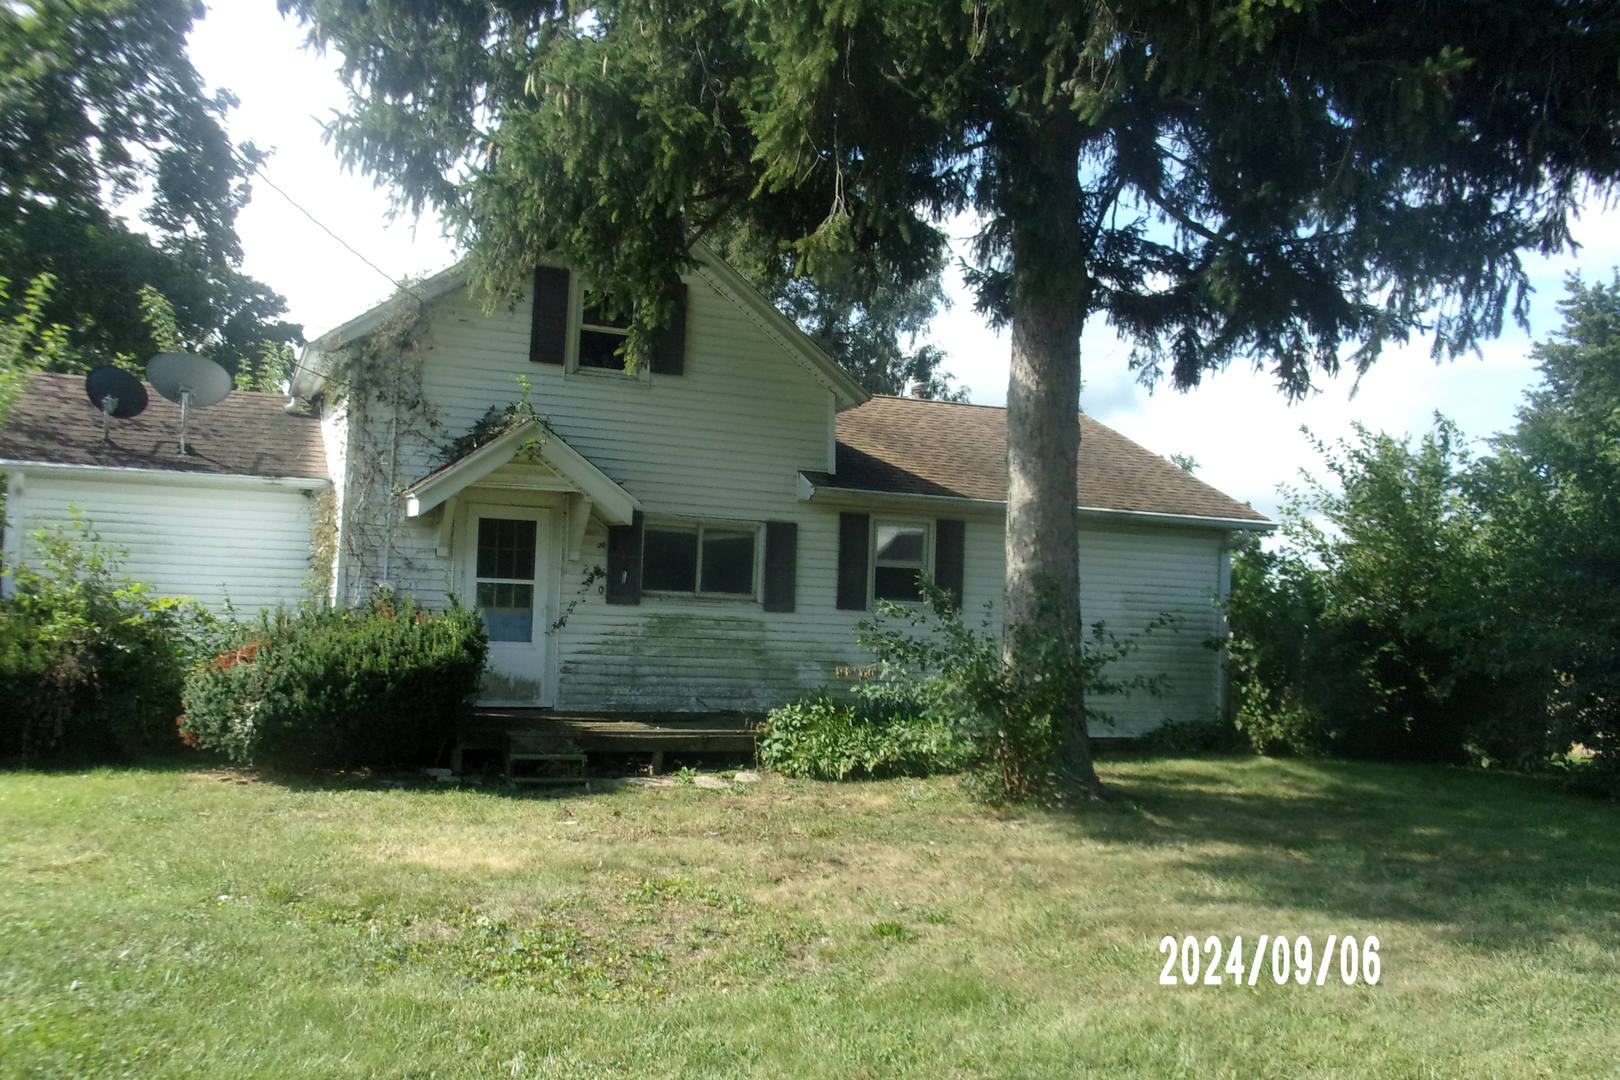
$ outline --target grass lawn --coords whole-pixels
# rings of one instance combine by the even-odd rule
[[[1101,769],[1131,803],[1081,814],[984,811],[945,781],[829,785],[771,779],[742,791],[680,787],[567,794],[373,786],[289,786],[228,772],[151,769],[0,776],[0,1076],[281,1077],[1202,1077],[1620,1076],[1620,807],[1567,797],[1526,778],[1420,768],[1237,759],[1108,760]],[[1379,936],[1383,971],[1378,985],[1279,985],[1159,986],[1162,935],[1255,935]]]

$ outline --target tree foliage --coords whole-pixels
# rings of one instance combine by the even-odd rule
[[[1620,282],[1601,286],[1571,280],[1560,333],[1533,348],[1543,382],[1528,393],[1514,429],[1491,440],[1492,455],[1471,460],[1456,429],[1442,419],[1418,444],[1358,429],[1355,442],[1326,449],[1329,482],[1311,481],[1285,509],[1285,542],[1274,551],[1247,550],[1235,562],[1230,612],[1238,723],[1261,749],[1310,750],[1409,759],[1489,760],[1524,766],[1560,762],[1573,746],[1585,747],[1593,770],[1620,777],[1620,553]]]
[[[1559,681],[1550,708],[1560,742],[1584,744],[1615,772],[1620,772],[1620,274],[1605,284],[1588,285],[1574,277],[1561,307],[1565,324],[1552,340],[1538,344],[1533,352],[1543,381],[1527,398],[1514,429],[1493,441],[1494,456],[1481,463],[1480,496],[1494,523],[1496,544],[1504,552],[1510,572],[1507,582],[1516,617],[1534,624]]]
[[[1284,508],[1285,545],[1277,552],[1248,549],[1237,556],[1230,613],[1237,674],[1237,721],[1258,747],[1404,760],[1461,762],[1473,756],[1521,764],[1547,755],[1545,703],[1551,680],[1536,635],[1509,611],[1504,558],[1474,494],[1474,466],[1454,425],[1438,417],[1434,429],[1416,443],[1356,427],[1356,439],[1330,447],[1320,444],[1330,479],[1309,479]]]
[[[825,264],[905,285],[934,274],[945,246],[937,222],[969,210],[983,221],[968,276],[981,310],[1011,327],[1005,613],[1009,627],[1042,621],[1077,644],[1081,633],[1074,513],[1080,328],[1102,314],[1135,342],[1140,371],[1188,386],[1235,358],[1272,368],[1285,391],[1301,394],[1315,371],[1370,363],[1384,343],[1431,331],[1442,354],[1465,349],[1523,306],[1522,247],[1551,251],[1567,244],[1566,214],[1589,182],[1608,185],[1620,171],[1615,125],[1620,115],[1620,13],[1606,0],[1446,0],[1433,4],[1295,2],[1096,0],[1081,4],[969,3],[611,0],[582,9],[560,1],[277,0],[307,22],[314,43],[339,47],[354,97],[331,131],[344,159],[392,183],[406,208],[436,207],[467,243],[477,278],[496,292],[515,287],[543,253],[559,255],[601,285],[638,300],[629,348],[644,351],[692,243],[716,229],[771,241],[813,275]],[[1061,725],[1066,773],[1092,784],[1079,701]]]
[[[236,368],[247,358],[261,356],[265,343],[298,341],[301,329],[278,319],[287,309],[282,297],[239,271],[242,254],[235,230],[236,216],[249,197],[248,178],[265,155],[250,144],[232,145],[223,122],[234,101],[227,92],[209,94],[185,53],[185,35],[205,10],[200,0],[37,0],[0,7],[0,263],[15,281],[50,274],[56,282],[43,311],[47,322],[66,327],[76,355],[96,363],[122,354],[145,358],[160,348],[143,313],[142,289],[153,289],[170,303],[179,340]],[[119,214],[138,210],[147,230],[132,229]]]

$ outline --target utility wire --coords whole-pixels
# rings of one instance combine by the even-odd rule
[[[315,216],[272,180],[256,162],[235,153],[233,148],[233,156],[246,165],[273,190],[315,225],[366,265],[391,283],[400,291],[408,291],[409,287],[406,283],[394,277],[368,258]]]

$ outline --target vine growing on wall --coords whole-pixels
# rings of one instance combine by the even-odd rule
[[[443,573],[416,556],[416,545],[399,543],[406,523],[400,494],[415,476],[409,463],[431,453],[432,440],[443,426],[423,386],[424,361],[431,344],[423,299],[408,286],[387,301],[379,327],[328,355],[328,403],[346,408],[348,424],[345,502],[333,549],[339,541],[349,569],[350,603],[361,598],[353,594],[364,583],[393,586],[399,580],[419,581],[425,573]]]

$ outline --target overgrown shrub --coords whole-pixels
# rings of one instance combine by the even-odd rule
[[[153,596],[149,586],[132,581],[121,569],[124,553],[103,543],[89,521],[76,514],[67,525],[33,532],[31,561],[11,568],[16,594],[0,603],[0,755],[28,759],[52,753],[101,760],[171,746],[185,670],[192,659],[211,649],[221,631],[220,622],[190,600]]]
[[[1164,677],[1111,678],[1106,669],[1131,652],[1131,643],[1117,640],[1098,622],[1080,646],[1059,634],[1019,627],[1008,642],[990,630],[989,608],[979,628],[968,626],[949,595],[924,578],[924,605],[879,604],[877,617],[859,624],[857,641],[874,655],[876,663],[853,689],[857,703],[847,707],[819,698],[773,715],[767,764],[787,760],[804,775],[859,776],[865,762],[907,762],[906,769],[965,770],[974,793],[989,802],[1039,801],[1055,793],[1061,721],[1081,702],[1088,725],[1112,724],[1098,699],[1134,691],[1159,692]],[[1008,663],[1003,650],[1008,644],[1017,662]]]
[[[483,669],[488,643],[481,619],[471,610],[457,606],[440,615],[419,610],[410,602],[381,598],[358,610],[310,607],[264,614],[239,644],[198,667],[186,681],[180,734],[191,745],[225,753],[234,761],[278,768],[385,766],[429,761],[469,712]]]
[[[1418,445],[1358,428],[1356,442],[1321,447],[1335,487],[1314,480],[1284,508],[1284,546],[1271,553],[1252,546],[1235,557],[1229,613],[1235,721],[1257,749],[1411,761],[1489,761],[1517,766],[1546,761],[1555,751],[1546,709],[1552,676],[1543,638],[1527,622],[1503,585],[1504,561],[1468,488],[1468,458],[1455,427],[1442,419]]]
[[[890,707],[873,698],[840,703],[823,693],[772,711],[759,734],[760,763],[787,776],[824,780],[871,779],[898,776],[917,777],[961,771],[972,757],[972,746],[962,731],[921,710]]]

